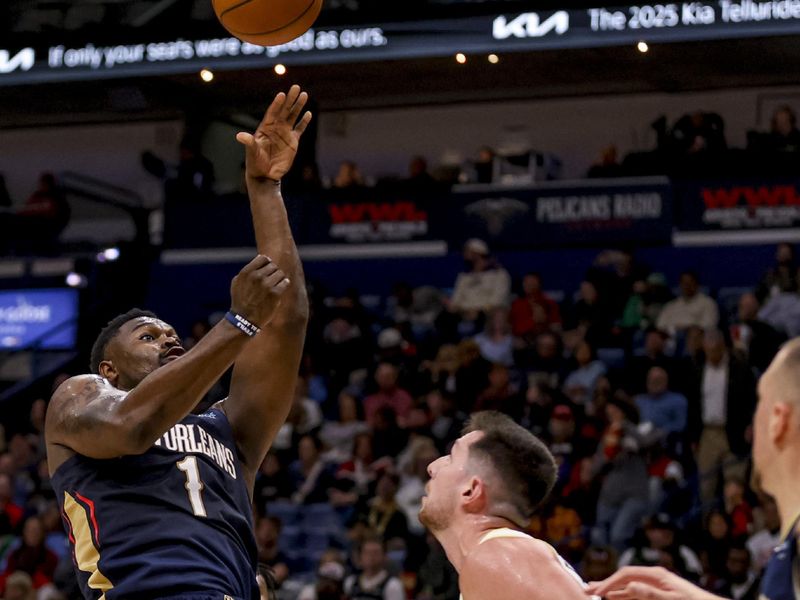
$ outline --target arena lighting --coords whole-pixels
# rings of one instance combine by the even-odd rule
[[[282,64],[276,64],[274,68],[274,71],[277,75],[282,76],[286,74],[287,70],[287,68]]]
[[[489,63],[493,64],[497,64],[499,63],[499,59],[498,55],[494,54],[490,54],[489,53],[488,58]]]
[[[214,74],[211,70],[207,69],[202,69],[200,72],[200,77],[204,83],[210,83],[214,78]]]
[[[87,286],[88,282],[87,278],[83,275],[76,272],[71,272],[65,277],[65,282],[69,287],[76,288],[83,288]]]
[[[639,41],[637,44],[637,49],[642,53],[647,53],[649,50],[649,45],[644,41]]]
[[[456,57],[456,61],[460,64],[464,64],[467,62],[467,58],[465,54],[461,53],[457,53],[455,59]]]
[[[110,247],[102,251],[97,254],[96,258],[98,262],[114,262],[119,259],[120,255],[120,250],[115,247]]]

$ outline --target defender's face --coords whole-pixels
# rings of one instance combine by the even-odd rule
[[[422,523],[434,531],[446,529],[450,523],[458,505],[460,487],[470,474],[467,468],[470,446],[482,438],[484,434],[478,430],[466,434],[457,440],[451,449],[451,453],[434,460],[427,468],[430,479],[426,487],[426,495],[422,499],[422,505],[419,516]]]
[[[131,390],[148,375],[157,369],[181,357],[186,352],[182,346],[181,341],[173,327],[159,319],[148,317],[139,317],[124,324],[108,346],[106,363],[110,363],[116,375],[116,381],[111,381],[115,386]],[[104,372],[101,364],[101,374],[110,379]]]

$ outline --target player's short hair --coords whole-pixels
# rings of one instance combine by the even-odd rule
[[[473,414],[462,432],[482,431],[484,436],[470,446],[470,456],[489,463],[498,476],[504,487],[501,498],[509,503],[526,521],[532,518],[536,510],[548,497],[556,482],[557,470],[555,460],[545,444],[530,432],[519,425],[506,415],[492,411],[484,411]]]
[[[110,342],[118,333],[121,327],[126,323],[137,318],[143,317],[158,318],[153,312],[135,308],[112,319],[101,331],[93,345],[90,356],[90,369],[92,373],[99,374],[99,365],[104,360],[107,347]]]

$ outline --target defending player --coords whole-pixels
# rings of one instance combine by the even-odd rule
[[[246,147],[246,175],[259,255],[234,278],[231,287],[231,312],[186,354],[173,328],[150,313],[134,310],[113,320],[100,334],[91,353],[91,374],[68,379],[54,394],[47,414],[46,437],[49,468],[63,514],[85,598],[136,599],[254,600],[260,598],[256,578],[256,549],[250,504],[256,471],[291,406],[308,316],[308,306],[301,267],[278,185],[295,158],[298,142],[312,115],[307,112],[298,120],[308,97],[295,86],[276,97],[254,135],[240,133],[236,139]],[[229,397],[200,416],[189,414],[206,392],[233,363],[234,367]]]
[[[759,400],[754,418],[753,463],[755,480],[762,489],[774,497],[781,517],[783,542],[776,547],[762,577],[759,599],[764,600],[795,600],[800,597],[800,487],[797,476],[800,457],[800,339],[794,339],[783,347],[759,381]],[[724,600],[719,597],[703,590],[661,567],[626,567],[602,582],[591,583],[588,590],[611,600]]]
[[[585,600],[584,585],[572,568],[546,543],[523,533],[536,509],[549,494],[556,480],[556,468],[552,455],[537,438],[504,415],[493,412],[481,412],[472,416],[463,436],[456,441],[449,455],[437,459],[427,468],[431,477],[419,517],[440,542],[459,575],[459,583],[463,600],[552,600]]]

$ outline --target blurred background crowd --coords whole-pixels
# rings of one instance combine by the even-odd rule
[[[761,280],[735,298],[710,298],[698,273],[687,271],[671,282],[628,252],[601,251],[571,297],[552,291],[535,271],[515,281],[482,240],[470,239],[463,248],[464,267],[448,290],[400,283],[382,305],[365,308],[355,289],[343,297],[330,297],[311,283],[312,316],[292,410],[259,472],[253,503],[261,562],[272,570],[282,598],[457,599],[457,577],[437,543],[422,527],[417,516],[427,477],[427,464],[446,453],[473,411],[500,410],[546,441],[557,460],[560,478],[554,493],[530,525],[530,533],[548,541],[590,581],[604,577],[623,565],[661,565],[735,600],[755,597],[759,574],[778,539],[779,524],[774,502],[749,484],[753,413],[759,377],[784,340],[798,332],[800,273],[792,245],[780,244]],[[31,403],[29,424],[0,436],[0,584],[8,598],[27,598],[13,591],[34,587],[42,598],[77,598],[71,559],[47,473],[42,434],[47,402],[44,397]],[[195,323],[184,343],[190,348],[221,316]],[[224,377],[198,410],[226,396]],[[63,372],[52,382],[55,387],[69,375]]]

